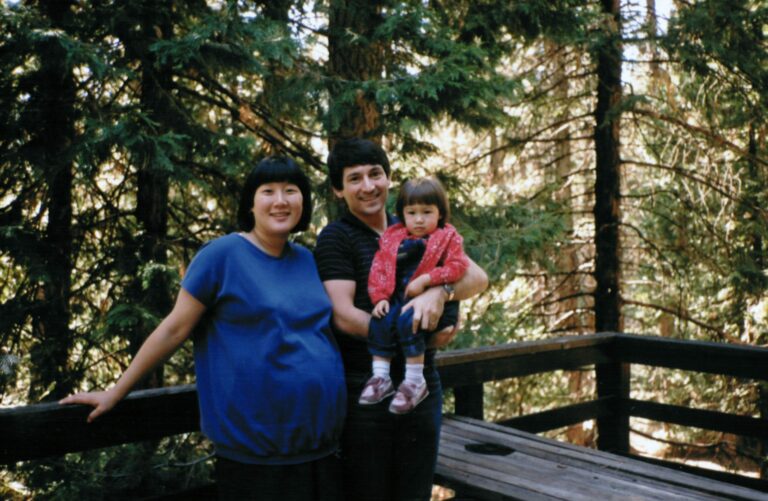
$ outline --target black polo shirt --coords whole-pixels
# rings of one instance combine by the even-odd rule
[[[374,256],[379,247],[379,234],[349,212],[347,211],[340,219],[327,225],[319,234],[314,253],[321,280],[353,280],[356,285],[353,303],[355,307],[370,313],[373,308],[367,289],[368,277]],[[364,339],[340,332],[334,327],[335,332],[347,373],[370,373],[372,359]],[[398,355],[393,363],[392,374],[394,379],[400,379],[401,375],[398,370],[402,363],[402,355]],[[432,369],[435,350],[430,348],[425,354],[425,368]],[[396,223],[397,219],[387,213],[388,226]]]

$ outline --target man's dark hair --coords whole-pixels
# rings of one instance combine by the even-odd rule
[[[386,154],[379,144],[369,140],[360,138],[350,138],[339,141],[335,144],[330,153],[327,160],[329,171],[329,176],[332,187],[338,190],[343,190],[343,172],[344,168],[362,165],[380,165],[384,170],[388,179],[390,176],[390,165]]]
[[[255,220],[252,212],[255,193],[260,185],[275,182],[285,182],[295,184],[299,189],[302,195],[302,215],[296,226],[291,231],[292,233],[307,230],[312,217],[312,198],[310,180],[295,161],[287,157],[281,156],[271,156],[263,159],[253,168],[246,179],[240,198],[237,218],[239,229],[246,232],[250,231],[254,228]]]

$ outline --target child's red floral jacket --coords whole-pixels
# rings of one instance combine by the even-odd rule
[[[425,251],[421,260],[411,279],[412,280],[426,273],[430,274],[430,286],[439,285],[458,281],[465,273],[469,265],[469,261],[463,249],[463,239],[452,225],[446,224],[443,228],[439,228],[429,235]],[[402,241],[409,237],[408,231],[402,223],[398,223],[389,227],[379,239],[379,249],[375,255],[369,275],[368,288],[370,297],[374,305],[383,300],[389,300],[395,289],[397,252]]]

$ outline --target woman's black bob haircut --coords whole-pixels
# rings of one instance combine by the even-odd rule
[[[248,232],[255,227],[255,219],[252,211],[255,193],[260,185],[275,182],[285,182],[294,184],[299,188],[303,198],[302,205],[302,215],[296,226],[292,229],[291,233],[307,230],[312,217],[312,205],[311,187],[309,179],[296,162],[288,157],[280,156],[271,156],[263,159],[253,168],[247,177],[241,194],[238,211],[238,226],[241,231]]]

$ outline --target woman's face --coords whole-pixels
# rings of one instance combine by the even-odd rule
[[[286,237],[301,219],[303,196],[298,186],[288,182],[272,182],[260,185],[254,194],[253,211],[255,222],[255,230],[257,234],[270,237]]]

